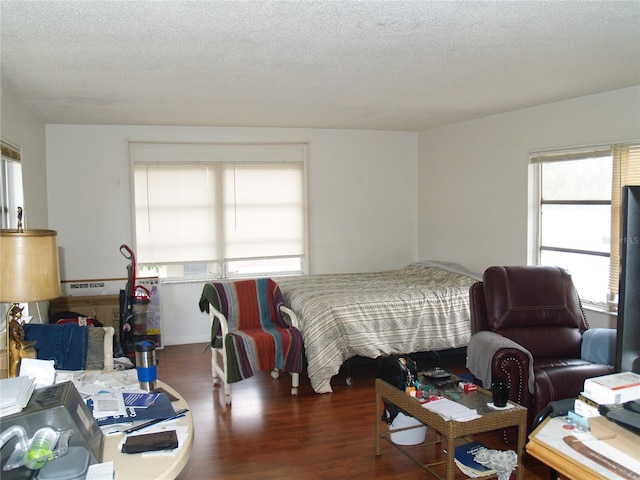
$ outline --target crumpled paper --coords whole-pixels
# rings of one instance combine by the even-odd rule
[[[508,480],[517,463],[517,453],[511,450],[504,451],[500,450],[494,450],[486,448],[479,450],[474,456],[475,461],[487,467],[495,470],[498,475],[498,480]]]

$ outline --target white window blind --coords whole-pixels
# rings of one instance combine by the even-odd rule
[[[132,143],[130,147],[134,179],[135,223],[137,258],[140,264],[155,265],[159,264],[218,263],[247,259],[271,259],[293,257],[306,258],[306,145],[214,145],[152,144]]]
[[[613,299],[619,292],[620,257],[621,237],[621,219],[622,187],[626,185],[640,185],[640,145],[616,145],[613,149],[613,164],[611,214],[611,255],[609,283],[610,298]]]

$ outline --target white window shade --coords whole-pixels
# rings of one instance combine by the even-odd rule
[[[251,259],[255,269],[257,260],[297,258],[301,267],[300,259],[306,258],[306,145],[208,145],[131,143],[130,150],[134,182],[136,247],[138,263],[142,265],[199,264],[221,264],[241,260]]]
[[[304,254],[304,210],[301,202],[303,181],[301,169],[283,165],[274,166],[235,166],[225,168],[224,181],[224,209],[225,255],[228,258],[268,257]]]
[[[182,165],[178,168],[170,165],[151,165],[147,164],[135,167],[136,242],[138,262],[142,264],[171,263],[181,263],[201,261],[210,262],[216,259],[215,178],[215,168],[199,165]]]

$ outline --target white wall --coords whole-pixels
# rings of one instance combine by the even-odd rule
[[[417,166],[417,133],[407,132],[295,129],[116,126],[46,125],[47,178],[50,225],[58,230],[61,249],[61,277],[67,280],[125,277],[127,262],[118,251],[122,243],[133,245],[129,175],[128,141],[233,142],[309,142],[308,180],[310,220],[310,269],[312,273],[371,271],[402,267],[414,260],[416,251],[417,185],[415,178]],[[196,307],[202,283],[185,285],[165,284],[161,286],[162,313],[165,345],[206,341],[208,335],[203,316]]]
[[[0,135],[2,139],[21,149],[21,158],[24,194],[23,217],[24,227],[34,229],[48,229],[48,218],[46,180],[45,131],[45,125],[29,110],[21,99],[14,94],[9,83],[0,78]],[[42,302],[34,304],[43,314],[45,322],[48,302]],[[0,318],[3,318],[9,305],[5,303],[0,310]],[[0,345],[4,345],[5,337],[0,336]],[[34,321],[41,321],[40,317],[36,316]]]
[[[421,132],[418,141],[419,158],[418,163],[418,257],[456,261],[479,272],[492,265],[527,265],[528,155],[530,151],[580,145],[606,144],[611,142],[640,139],[640,86],[619,90],[492,116]],[[604,318],[604,322],[609,326],[612,320]],[[591,311],[588,316],[598,317]]]
[[[0,127],[0,134],[3,140],[21,148],[24,191],[25,198],[24,213],[25,226],[29,228],[46,229],[48,225],[47,194],[46,185],[45,125],[36,118],[28,109],[21,99],[14,94],[10,86],[5,80],[1,80],[0,89],[1,114]]]
[[[132,243],[127,140],[238,142],[310,142],[309,178],[311,222],[311,270],[316,273],[378,270],[397,267],[416,259],[455,260],[479,272],[491,264],[526,264],[528,155],[530,150],[633,139],[640,137],[640,86],[507,113],[419,133],[329,130],[47,125],[45,150],[45,128],[12,93],[3,80],[1,137],[23,147],[26,202],[31,227],[58,229],[63,280],[125,276],[127,263],[118,252],[119,244]],[[206,341],[208,335],[206,319],[197,310],[198,287],[171,287],[163,297],[165,344]],[[601,319],[588,312],[592,326],[612,325],[612,319]]]

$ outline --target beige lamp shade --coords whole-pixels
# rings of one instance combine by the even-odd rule
[[[24,303],[48,300],[61,296],[58,261],[57,240],[57,232],[52,230],[26,229],[21,232],[14,230],[0,230],[0,302],[7,303]]]

